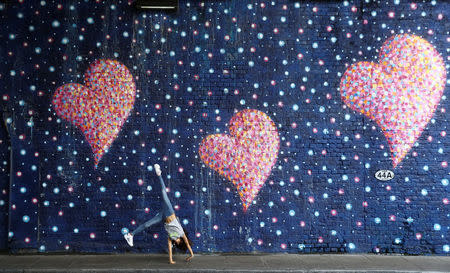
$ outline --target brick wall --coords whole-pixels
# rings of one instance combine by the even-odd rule
[[[165,231],[159,224],[136,236],[134,249],[127,246],[122,234],[153,217],[161,207],[160,190],[152,165],[159,162],[176,213],[194,241],[194,252],[388,253],[449,255],[449,159],[447,79],[450,5],[444,1],[411,2],[407,1],[260,1],[181,1],[177,13],[137,12],[125,0],[106,3],[87,1],[38,1],[0,4],[1,39],[0,74],[4,131],[0,136],[1,216],[0,247],[11,252],[31,251],[50,252],[163,252],[166,246]],[[61,100],[57,106],[54,101],[58,88],[70,83],[84,84],[85,72],[100,59],[117,61],[117,67],[127,67],[136,88],[122,86],[120,80],[102,84],[95,98],[85,88],[85,102]],[[385,181],[375,179],[378,170],[391,170],[395,178]],[[78,123],[66,113],[82,114],[96,108],[86,120]],[[92,78],[99,81],[113,79],[109,71]],[[88,122],[92,122],[95,139],[87,137]],[[104,113],[111,102],[117,103]]]

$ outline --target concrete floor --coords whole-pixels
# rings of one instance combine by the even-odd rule
[[[0,255],[0,272],[129,272],[256,272],[378,272],[450,272],[450,256],[415,256],[385,255],[312,255],[279,254],[238,255],[196,255],[191,262],[185,262],[185,256],[176,255],[174,259],[177,263],[173,265],[168,264],[168,256],[159,254],[144,255],[140,254],[90,255],[72,255]]]

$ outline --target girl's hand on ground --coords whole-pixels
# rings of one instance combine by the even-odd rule
[[[188,261],[192,261],[190,260],[195,256],[193,255],[192,255],[188,257],[187,256],[186,261],[190,262]]]

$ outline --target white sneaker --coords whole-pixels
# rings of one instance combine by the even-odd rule
[[[161,174],[161,170],[159,164],[154,164],[155,171],[158,176],[162,175]]]
[[[129,245],[132,246],[133,246],[133,235],[129,233],[128,233],[124,235],[124,237]]]

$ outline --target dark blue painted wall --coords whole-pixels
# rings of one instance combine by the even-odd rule
[[[393,168],[387,140],[375,121],[344,106],[338,89],[342,75],[351,64],[360,61],[377,61],[378,52],[384,41],[396,34],[409,33],[419,36],[431,43],[442,56],[448,69],[449,26],[450,6],[447,1],[426,1],[415,4],[408,1],[298,1],[262,1],[249,4],[245,1],[180,1],[179,11],[173,15],[156,12],[137,13],[124,1],[47,1],[1,4],[0,17],[1,61],[0,72],[3,118],[9,134],[1,134],[1,212],[3,219],[8,212],[10,221],[2,221],[0,236],[9,224],[8,250],[14,252],[21,250],[95,252],[163,252],[166,244],[163,226],[156,226],[137,236],[135,249],[126,245],[122,233],[126,229],[131,230],[154,215],[160,206],[159,187],[151,166],[160,163],[177,214],[193,238],[195,252],[270,252],[313,253],[332,252],[430,254],[449,255],[449,170],[447,166],[450,143],[447,133],[449,121],[448,84],[431,121],[398,167]],[[56,115],[51,103],[55,89],[67,83],[83,83],[84,72],[96,59],[113,59],[125,64],[135,78],[137,93],[133,111],[95,170],[91,148],[78,128]],[[228,132],[227,124],[235,112],[248,108],[262,111],[275,122],[280,139],[279,153],[271,174],[245,214],[235,186],[201,161],[198,152],[201,141],[209,134]],[[395,171],[395,179],[385,182],[374,179],[375,172],[384,169]],[[9,160],[9,142],[12,146],[12,160]]]

